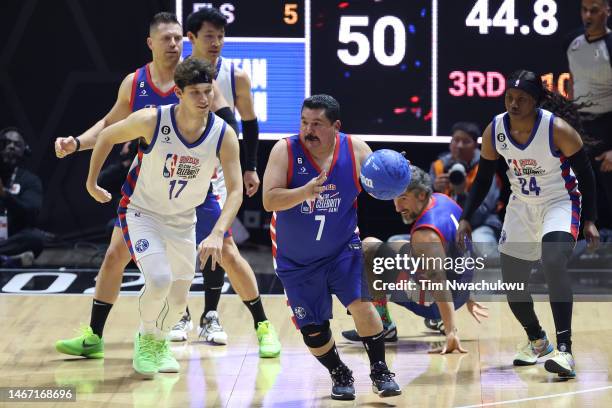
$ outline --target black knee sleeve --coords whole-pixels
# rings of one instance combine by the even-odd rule
[[[225,272],[223,268],[217,265],[214,271],[211,268],[211,264],[210,259],[206,264],[204,268],[201,272],[203,276],[203,283],[204,289],[221,289],[223,285],[224,281]]]
[[[549,289],[550,302],[572,302],[573,294],[571,282],[567,268],[567,263],[571,256],[575,243],[573,236],[569,232],[555,231],[546,234],[542,240],[542,262],[544,271]]]
[[[327,320],[324,324],[320,325],[315,325],[313,324],[305,326],[300,330],[302,334],[306,345],[311,348],[318,348],[322,347],[328,343],[332,337],[332,333],[330,329],[330,324]],[[317,333],[316,336],[312,334]]]

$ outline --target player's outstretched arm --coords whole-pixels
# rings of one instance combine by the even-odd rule
[[[286,210],[294,207],[304,201],[317,198],[323,190],[323,184],[327,177],[325,171],[303,186],[295,188],[288,188],[287,179],[289,163],[287,145],[287,141],[283,139],[277,142],[273,148],[270,154],[264,175],[263,186],[263,201],[264,209],[269,212]]]
[[[451,292],[446,287],[446,275],[444,270],[436,268],[436,262],[425,262],[425,273],[428,279],[433,282],[442,284],[444,289],[431,291],[444,323],[446,338],[446,343],[442,348],[432,350],[429,352],[442,354],[451,353],[456,349],[461,353],[467,352],[461,345],[457,332],[454,305]],[[447,256],[441,240],[435,231],[428,229],[419,229],[413,233],[411,237],[412,253],[414,257],[422,257],[426,260],[431,259],[443,259]]]
[[[489,192],[496,170],[499,155],[493,145],[492,138],[492,124],[490,123],[482,134],[481,156],[476,177],[465,202],[456,235],[456,241],[460,248],[464,248],[464,241],[466,237],[471,240],[471,226],[469,222],[472,216],[480,206],[482,202]]]
[[[578,180],[578,187],[582,195],[582,210],[584,222],[583,227],[583,233],[587,241],[590,249],[595,249],[599,244],[599,233],[595,225],[597,219],[596,190],[596,184],[594,174],[587,154],[584,149],[582,140],[580,136],[574,128],[561,118],[555,117],[553,125],[553,143],[567,159]]]
[[[111,199],[111,195],[105,190],[100,188],[97,184],[98,177],[101,169],[112,148],[115,144],[124,143],[144,136],[146,143],[151,143],[155,127],[157,123],[157,109],[143,109],[130,115],[125,119],[118,122],[106,128],[98,135],[96,143],[92,153],[86,186],[89,193],[95,200],[103,203],[107,202]]]
[[[222,262],[222,251],[224,235],[226,231],[230,228],[242,203],[242,197],[243,195],[241,177],[241,171],[238,140],[235,131],[230,127],[226,127],[226,129],[219,153],[220,162],[224,172],[225,182],[227,190],[227,197],[220,216],[210,234],[198,245],[198,249],[201,266],[203,268],[209,257],[212,257],[211,264],[211,269],[216,270],[216,264]]]
[[[106,127],[126,118],[131,112],[130,103],[132,82],[134,77],[134,72],[125,77],[120,86],[115,104],[105,116],[86,131],[77,137],[72,136],[56,138],[55,145],[55,153],[58,158],[62,158],[77,151],[86,150],[93,149],[97,138],[101,131]]]

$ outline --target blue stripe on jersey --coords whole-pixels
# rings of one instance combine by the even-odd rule
[[[175,103],[170,109],[170,114],[172,125],[177,136],[182,143],[188,148],[194,148],[201,144],[205,140],[209,133],[212,127],[215,120],[215,115],[209,110],[206,126],[202,134],[195,142],[191,143],[187,142],[181,133],[177,125],[175,115],[175,109],[177,105]]]
[[[222,62],[222,58],[223,57],[219,56],[217,61],[215,74],[214,79],[217,79],[219,73],[221,68]]]
[[[219,153],[222,142],[225,134],[227,122],[223,122],[222,128],[221,130],[219,139],[217,144],[216,151],[217,156],[219,156]]]
[[[165,93],[158,89],[153,82],[150,75],[149,64],[148,64],[136,70],[132,86],[132,91],[130,105],[133,112],[145,108],[178,103],[178,98],[175,93],[173,88]]]
[[[554,133],[553,135],[554,129],[554,123],[555,115],[553,114],[552,113],[549,122],[549,145],[551,153],[554,157],[560,157],[561,155],[559,150],[555,149],[554,144]]]
[[[510,130],[510,120],[508,112],[503,117],[503,122],[505,130],[507,137],[513,145],[517,148],[521,150],[525,150],[530,144],[534,138],[538,130],[542,117],[542,110],[537,108],[537,116],[529,138],[526,143],[522,144],[515,141],[512,136]]]
[[[289,270],[328,261],[342,252],[350,242],[360,242],[356,233],[357,219],[356,199],[360,191],[357,185],[352,147],[349,137],[340,133],[336,138],[336,147],[327,179],[324,185],[326,189],[318,200],[308,200],[290,209],[276,212],[275,232],[276,242],[276,258],[277,270]],[[296,135],[285,139],[288,145],[288,188],[292,189],[303,186],[321,173],[319,168]]]
[[[156,141],[159,129],[161,118],[161,107],[157,105],[157,117],[156,126],[154,131],[152,140],[151,141],[148,146],[147,146],[143,149],[143,153],[146,154],[150,153]]]
[[[234,73],[235,68],[233,63],[231,63],[230,68],[230,76],[232,93],[234,101],[234,105],[235,104],[236,98],[235,76],[235,71]]]

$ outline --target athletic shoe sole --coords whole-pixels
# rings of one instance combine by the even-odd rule
[[[373,392],[378,395],[382,398],[394,396],[401,395],[401,390],[388,390],[390,389],[379,391],[376,386],[373,385],[372,388]]]
[[[331,398],[334,400],[354,400],[355,398],[355,394],[335,394],[331,393]]]
[[[576,376],[575,371],[570,371],[563,367],[555,361],[551,359],[550,359],[545,362],[544,368],[549,372],[558,374],[560,377],[565,378],[575,378]]]

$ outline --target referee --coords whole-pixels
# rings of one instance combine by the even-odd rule
[[[610,210],[612,206],[612,61],[610,57],[612,53],[612,32],[607,26],[607,22],[610,15],[610,0],[581,0],[581,14],[584,30],[569,37],[565,47],[571,74],[572,84],[569,95],[580,106],[579,110],[583,126],[586,132],[595,143],[590,155],[597,182],[598,192],[598,203],[600,218],[600,227],[612,228],[612,214]]]

